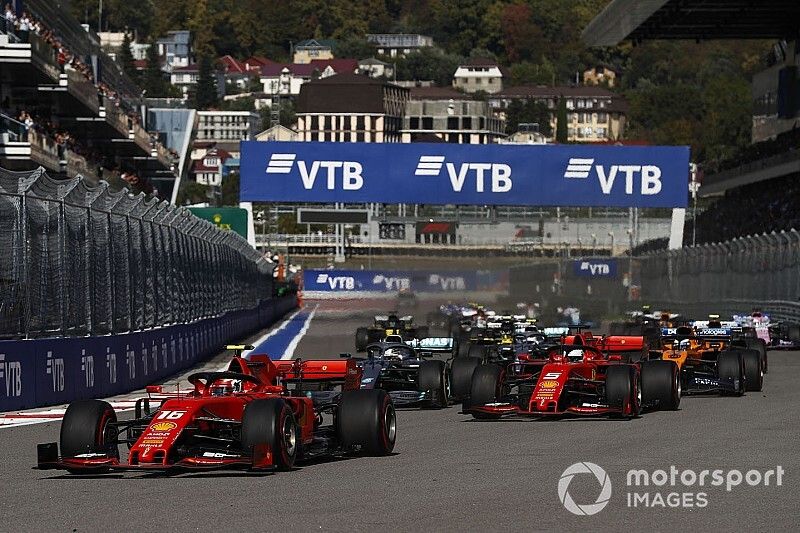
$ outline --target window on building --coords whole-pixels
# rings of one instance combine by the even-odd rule
[[[451,130],[455,130],[459,129],[459,121],[458,117],[448,117],[447,122],[447,129]]]
[[[472,118],[470,117],[463,117],[462,120],[462,128],[465,129],[472,129]]]
[[[480,117],[479,120],[479,129],[484,129],[485,127],[485,119],[484,117]]]
[[[578,99],[577,102],[577,106],[580,110],[581,109],[585,107],[585,101],[582,99]]]
[[[448,139],[447,139],[449,143],[458,143],[459,141],[459,135],[455,133],[449,133],[448,135]]]
[[[356,141],[359,142],[364,142],[364,132],[362,131],[358,131],[356,134]]]
[[[356,129],[359,130],[363,131],[365,128],[365,117],[363,116],[357,116],[356,121]]]
[[[427,130],[433,130],[433,117],[422,117],[422,129]]]
[[[311,116],[310,119],[310,130],[319,130],[318,126],[319,122],[317,116]]]
[[[607,123],[608,119],[608,114],[604,112],[602,112],[597,114],[597,119],[598,123],[603,123],[603,124]]]
[[[597,135],[601,137],[605,137],[607,131],[605,127],[597,127],[596,130]]]
[[[574,109],[575,105],[574,106],[574,102],[572,99],[568,99],[566,103],[566,107],[569,109]]]

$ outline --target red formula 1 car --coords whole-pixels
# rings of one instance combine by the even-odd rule
[[[546,417],[576,415],[611,415],[631,418],[639,415],[646,408],[677,409],[680,399],[680,385],[676,365],[670,361],[624,362],[621,355],[610,355],[591,345],[562,345],[551,349],[545,359],[521,358],[505,367],[492,364],[478,366],[473,375],[469,400],[465,400],[464,411],[479,419],[496,419],[506,416]]]
[[[105,473],[120,470],[151,470],[172,471],[229,468],[261,470],[289,470],[299,460],[358,452],[374,455],[387,455],[393,450],[396,436],[396,416],[390,397],[382,390],[359,390],[361,374],[355,360],[271,361],[266,355],[253,355],[246,359],[236,355],[225,372],[197,372],[188,378],[194,388],[189,392],[170,395],[162,399],[145,398],[137,401],[134,419],[119,421],[109,403],[98,400],[84,400],[70,404],[62,422],[60,439],[61,455],[55,442],[38,446],[38,467],[46,469],[65,469],[73,473]],[[127,463],[120,462],[119,444],[130,447]],[[159,387],[148,387],[148,393],[160,392]],[[150,409],[152,402],[161,402],[155,411]]]

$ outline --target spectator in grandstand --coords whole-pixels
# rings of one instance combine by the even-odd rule
[[[24,43],[29,43],[29,35],[31,28],[32,22],[27,12],[23,12],[22,16],[19,18],[17,26],[18,26],[20,40]]]
[[[10,4],[6,4],[3,22],[4,22],[4,31],[7,33],[13,33],[16,24],[17,18]]]

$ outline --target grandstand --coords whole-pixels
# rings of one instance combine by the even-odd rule
[[[0,165],[10,169],[28,170],[41,166],[54,176],[75,177],[79,174],[96,183],[100,179],[121,178],[136,190],[167,196],[174,180],[175,156],[149,131],[142,92],[100,48],[99,39],[91,29],[82,27],[66,10],[50,0],[28,0],[12,3],[16,21],[4,20],[0,31],[0,69],[3,81],[0,91]],[[170,181],[162,190],[154,189],[153,183],[166,177]]]
[[[635,44],[644,40],[661,39],[711,40],[716,39],[770,39],[775,41],[772,54],[764,60],[764,69],[755,75],[752,82],[753,108],[752,145],[727,160],[706,162],[699,194],[711,204],[697,219],[697,243],[718,242],[751,234],[800,228],[800,142],[800,48],[800,3],[792,0],[764,0],[757,2],[741,0],[648,0],[642,1],[614,0],[583,31],[583,40],[591,46],[610,46],[627,39]],[[685,230],[691,234],[691,225]]]

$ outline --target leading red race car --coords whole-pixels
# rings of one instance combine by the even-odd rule
[[[383,390],[359,390],[361,373],[354,360],[272,361],[265,355],[253,355],[247,360],[237,354],[224,372],[197,372],[188,378],[193,387],[190,392],[167,395],[163,398],[144,398],[137,401],[134,419],[118,420],[112,407],[106,401],[86,400],[71,403],[64,416],[60,434],[61,456],[56,443],[38,445],[38,467],[45,469],[65,469],[73,473],[105,473],[120,470],[153,470],[172,471],[228,468],[290,470],[297,460],[356,452],[385,456],[393,450],[396,437],[396,415],[391,399]],[[119,444],[130,447],[127,463],[120,462]],[[148,387],[148,393],[160,393],[160,387]],[[152,402],[161,402],[157,409],[150,411]]]

